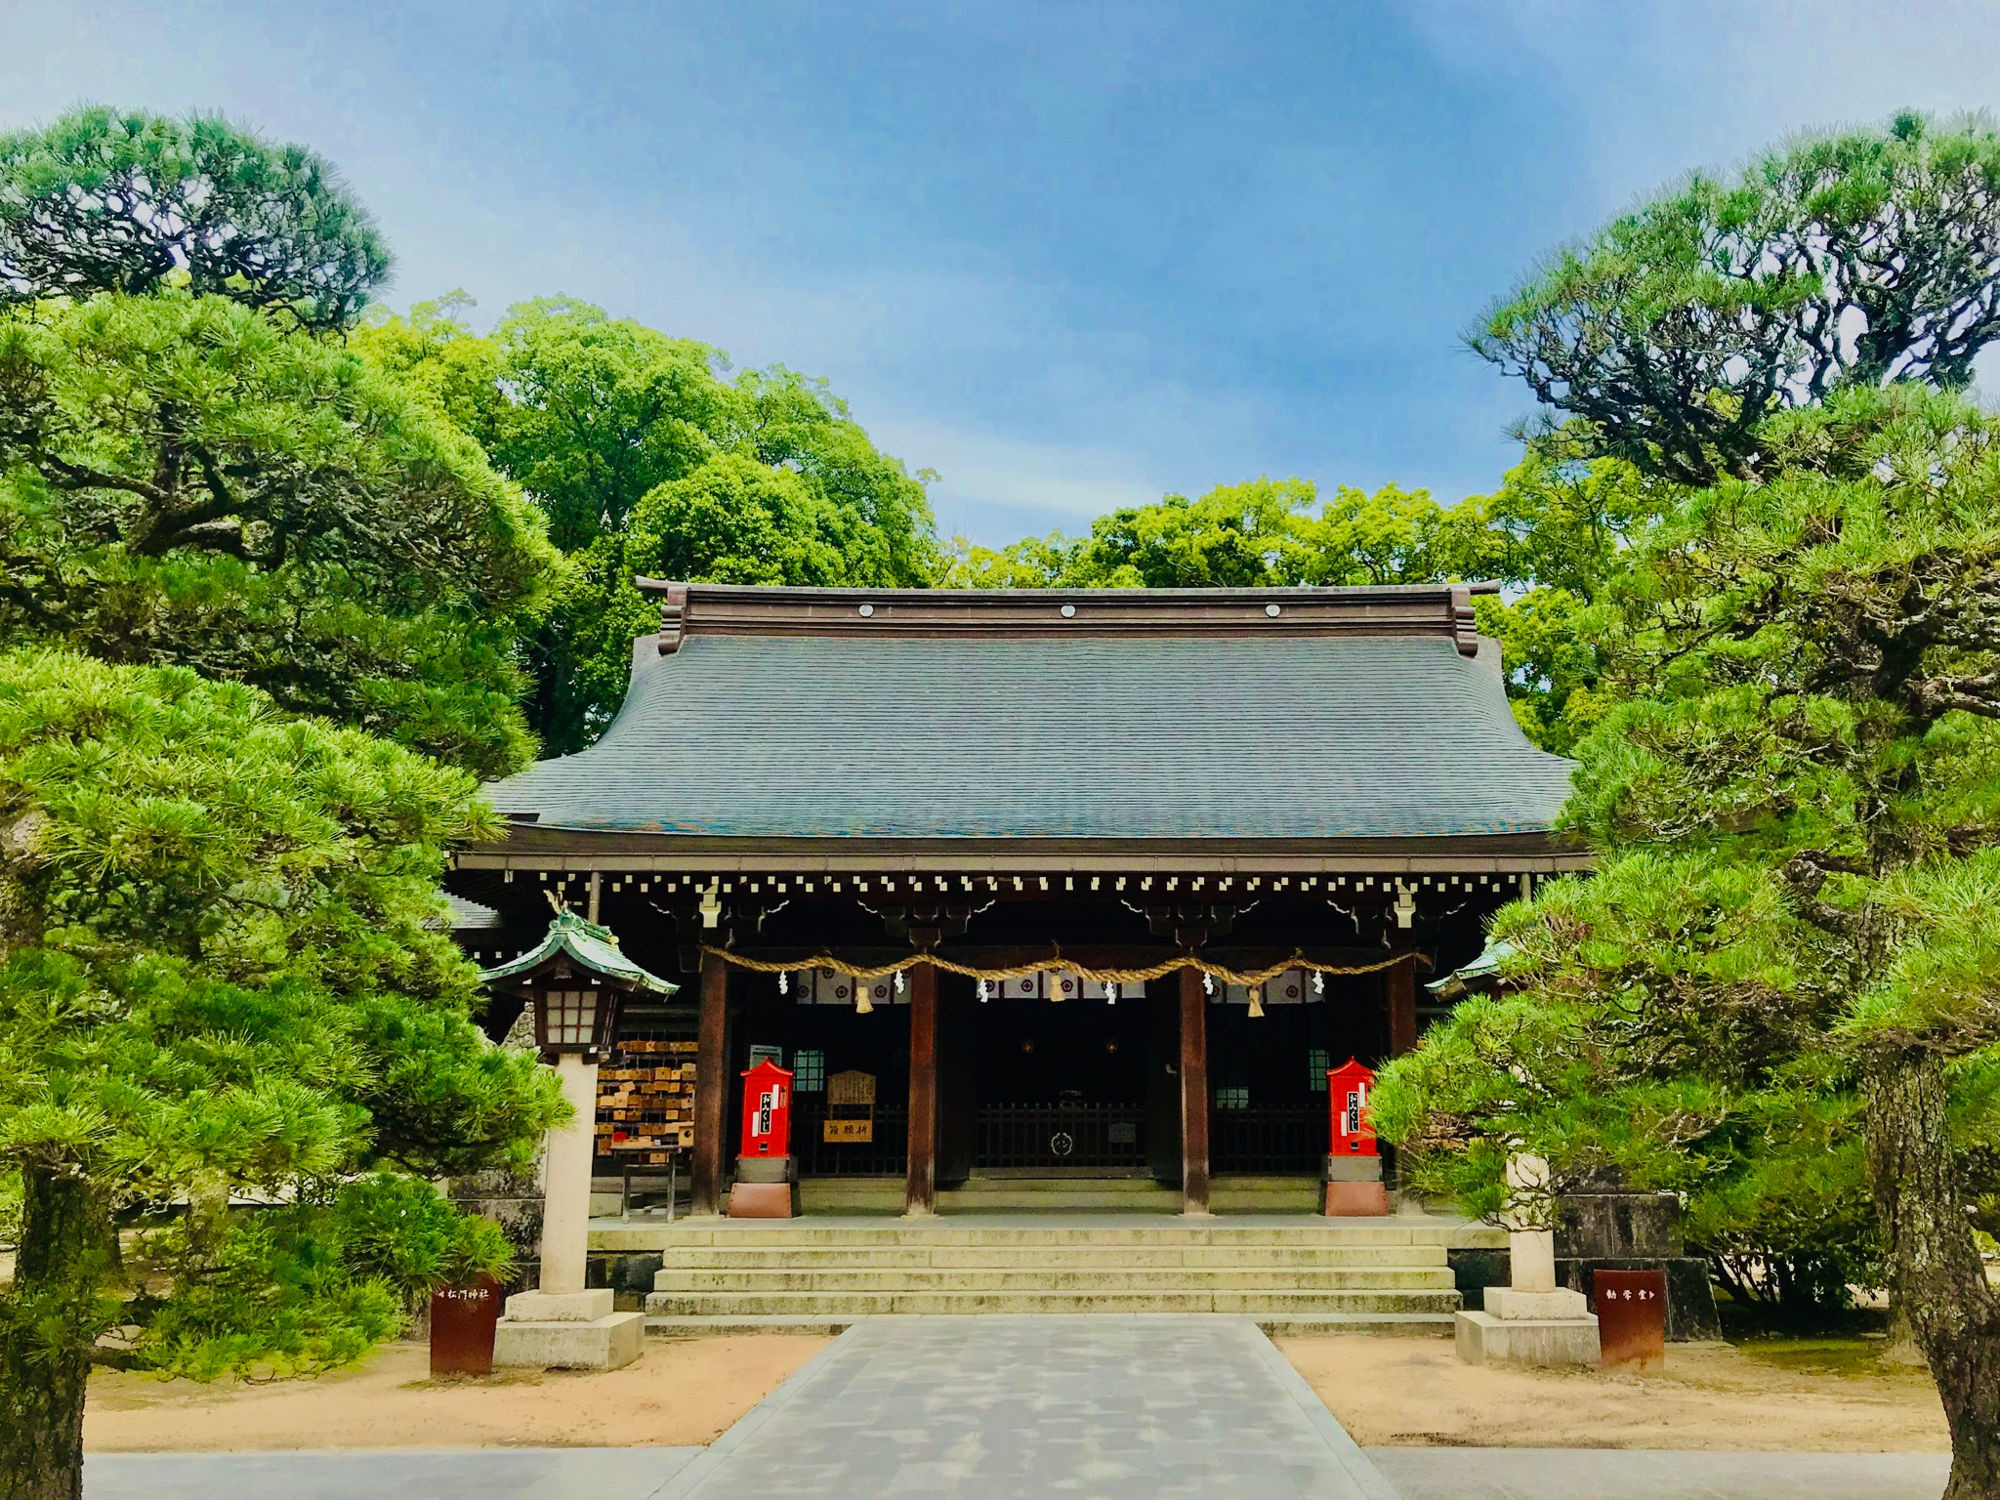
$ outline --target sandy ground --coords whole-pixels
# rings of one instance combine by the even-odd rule
[[[1948,1450],[1948,1436],[1934,1387],[1925,1371],[1883,1364],[1859,1341],[1670,1345],[1663,1372],[1641,1376],[1590,1371],[1564,1372],[1469,1366],[1459,1362],[1449,1341],[1356,1336],[1280,1338],[1277,1344],[1359,1444],[1862,1452]]]
[[[1870,1344],[1844,1340],[1670,1346],[1665,1372],[1646,1376],[1469,1367],[1457,1361],[1450,1341],[1390,1337],[1282,1337],[1277,1344],[1361,1444],[1804,1451],[1919,1451],[1949,1446],[1934,1390],[1924,1372],[1879,1363]],[[93,1378],[85,1431],[86,1449],[100,1451],[707,1444],[827,1343],[817,1336],[772,1334],[668,1341],[649,1339],[640,1363],[612,1373],[509,1374],[484,1381],[430,1382],[422,1345],[392,1344],[356,1368],[306,1382],[202,1385],[103,1372]]]
[[[387,1345],[359,1366],[310,1380],[251,1385],[223,1381],[209,1386],[104,1371],[93,1376],[86,1409],[85,1446],[89,1452],[127,1451],[522,1446],[706,1445],[744,1414],[828,1342],[820,1336],[771,1334],[683,1340],[649,1339],[638,1363],[616,1372],[509,1373],[484,1380],[429,1381],[427,1348],[419,1344]]]

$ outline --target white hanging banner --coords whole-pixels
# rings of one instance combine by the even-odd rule
[[[1027,975],[1010,977],[999,983],[999,991],[1002,997],[1008,999],[1041,999],[1043,992],[1043,973],[1037,972]]]
[[[1145,981],[1130,981],[1118,982],[1116,986],[1118,998],[1122,999],[1143,997],[1145,993]],[[1082,982],[1082,998],[1101,1000],[1107,998],[1106,985],[1102,982],[1085,977]]]
[[[1265,984],[1263,1000],[1265,1005],[1288,1005],[1306,1003],[1310,996],[1308,975],[1302,970],[1293,969],[1284,971]]]

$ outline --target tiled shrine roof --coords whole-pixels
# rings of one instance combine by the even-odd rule
[[[662,635],[640,638],[628,699],[600,741],[580,754],[542,762],[490,789],[501,812],[543,828],[734,838],[847,839],[1435,839],[1548,831],[1566,795],[1571,763],[1531,747],[1508,709],[1494,643],[1475,636],[1467,587],[1161,591],[887,591],[655,585],[664,598]]]

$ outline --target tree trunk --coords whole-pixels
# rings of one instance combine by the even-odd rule
[[[1959,1194],[1949,1134],[1947,1080],[1941,1059],[1910,1053],[1875,1070],[1869,1081],[1867,1112],[1868,1157],[1874,1201],[1889,1252],[1891,1294],[1902,1309],[1939,1390],[1952,1440],[1953,1466],[1943,1500],[2000,1500],[2000,1300],[1989,1285]]]
[[[33,1167],[23,1169],[23,1225],[13,1287],[0,1301],[0,1496],[7,1500],[80,1500],[82,1493],[82,1428],[90,1348],[98,1323],[97,1286],[103,1253],[102,1226],[94,1222],[87,1184]]]

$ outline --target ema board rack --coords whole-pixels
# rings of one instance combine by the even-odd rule
[[[664,1164],[672,1152],[693,1146],[696,1041],[633,1039],[619,1042],[610,1061],[599,1069],[595,1133],[600,1154],[611,1154],[630,1161],[654,1165]]]

